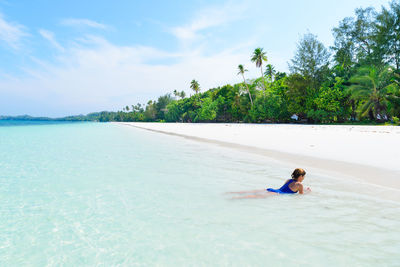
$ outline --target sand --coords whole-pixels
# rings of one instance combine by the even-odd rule
[[[262,155],[291,164],[295,167],[316,168],[331,173],[347,176],[376,185],[400,190],[400,127],[392,126],[347,126],[268,124],[211,124],[203,123],[199,124],[187,123],[119,123],[146,130],[183,137],[199,141],[211,143]]]

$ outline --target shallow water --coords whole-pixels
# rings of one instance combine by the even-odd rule
[[[308,265],[313,266],[398,266],[400,246],[400,203],[378,199],[371,194],[355,193],[358,183],[348,180],[309,172],[304,183],[312,187],[313,194],[301,196],[273,196],[262,199],[233,200],[228,192],[280,186],[289,175],[293,167],[251,154],[114,124],[79,123],[69,124],[35,125],[19,127],[0,127],[0,266],[82,265],[169,266],[175,265],[284,266]]]

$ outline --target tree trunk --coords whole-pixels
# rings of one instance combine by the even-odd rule
[[[354,121],[356,120],[356,104],[354,100],[351,100],[351,120]]]
[[[264,90],[266,90],[266,88],[264,76],[262,67],[262,63],[260,67],[261,71],[261,76],[264,86]]]
[[[398,44],[396,41],[395,46],[395,51],[396,51],[394,56],[395,58],[396,71],[399,71],[400,66],[399,66],[400,64],[399,59],[400,61],[399,55]]]
[[[245,80],[244,74],[242,74],[243,78],[245,84],[250,98],[251,104],[253,107],[253,103],[251,94],[249,90],[249,88]]]
[[[369,110],[369,118],[372,122],[373,120],[374,122],[375,118],[372,108]]]

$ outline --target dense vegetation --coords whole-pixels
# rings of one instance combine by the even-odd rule
[[[200,94],[200,84],[194,79],[189,86],[195,93],[187,98],[183,92],[175,91],[160,97],[155,101],[149,101],[146,106],[139,105],[127,106],[122,111],[114,113],[100,113],[99,121],[157,121],[180,122],[289,122],[295,119],[310,123],[323,123],[368,122],[373,123],[390,121],[398,124],[400,113],[400,1],[392,1],[389,8],[384,8],[378,13],[373,8],[357,9],[354,17],[345,18],[333,30],[334,44],[329,50],[311,33],[305,34],[298,44],[296,54],[289,64],[290,73],[276,72],[274,66],[267,64],[267,56],[262,48],[255,49],[251,59],[260,70],[260,77],[256,79],[246,80],[245,75],[247,71],[243,65],[238,66],[238,74],[243,79],[243,83],[212,88]]]
[[[184,91],[175,91],[159,97],[156,101],[150,101],[145,105],[138,104],[124,107],[122,111],[93,113],[86,116],[63,118],[69,120],[128,121],[206,122],[290,122],[295,120],[310,123],[371,123],[390,122],[398,124],[400,115],[400,0],[390,2],[390,7],[377,11],[372,8],[356,9],[354,17],[346,17],[333,29],[334,45],[328,49],[311,33],[306,33],[298,43],[295,55],[289,64],[290,73],[277,72],[271,64],[267,64],[267,53],[261,48],[256,48],[250,58],[260,70],[260,77],[253,79],[246,79],[246,68],[242,65],[238,66],[237,73],[243,80],[242,84],[226,85],[201,92],[199,81],[193,80],[189,86],[195,93],[187,98]]]

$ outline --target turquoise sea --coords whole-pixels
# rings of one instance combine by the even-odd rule
[[[314,189],[310,195],[274,196],[263,199],[234,200],[228,192],[280,186],[295,167],[256,155],[214,145],[146,131],[122,125],[95,123],[29,123],[0,121],[0,266],[304,266],[400,266],[400,203],[375,197],[371,194],[356,193],[354,189],[362,185],[357,182],[316,173],[308,173],[304,183]]]

